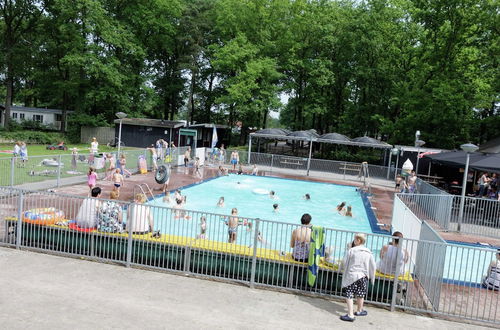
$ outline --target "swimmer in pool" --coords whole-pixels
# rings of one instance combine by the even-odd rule
[[[273,203],[273,212],[275,213],[279,213],[279,206],[276,202],[274,205]]]
[[[272,199],[278,199],[278,197],[276,195],[275,191],[271,190],[269,193],[269,197]]]
[[[347,217],[353,217],[352,211],[352,207],[350,206],[351,205],[347,206],[347,209],[344,215]]]
[[[204,216],[203,215],[200,219],[200,234],[196,237],[199,239],[207,239],[206,232],[206,228],[207,226],[206,221],[206,217]]]
[[[182,199],[181,191],[178,189],[177,189],[174,194],[174,198],[175,200]]]
[[[347,202],[342,202],[342,203],[338,205],[337,204],[336,211],[342,215],[345,215],[346,209],[345,207],[346,203]]]
[[[224,207],[224,197],[220,197],[220,198],[216,206],[219,207]]]
[[[303,200],[309,201],[311,198],[309,193],[306,193],[303,198],[305,199]]]

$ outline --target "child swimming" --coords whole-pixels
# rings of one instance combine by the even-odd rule
[[[303,200],[310,200],[311,198],[309,193],[306,193],[303,198],[305,199]]]
[[[196,237],[199,239],[207,239],[206,232],[207,225],[206,222],[206,217],[204,216],[203,215],[200,219],[200,234]]]
[[[345,207],[346,203],[347,202],[342,202],[341,204],[337,205],[336,210],[338,212],[342,215],[345,215],[346,209]]]
[[[352,207],[350,206],[351,205],[347,206],[347,209],[344,215],[347,217],[353,217],[352,211]]]
[[[276,202],[274,205],[273,203],[273,211],[274,213],[278,213],[279,211],[279,206]]]
[[[224,197],[220,197],[220,198],[216,206],[219,207],[224,207]]]

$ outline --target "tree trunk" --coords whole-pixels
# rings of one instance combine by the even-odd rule
[[[7,63],[7,76],[5,81],[6,87],[5,112],[4,110],[4,127],[7,131],[9,129],[11,117],[11,109],[13,94],[13,72],[12,63],[10,59]],[[11,56],[6,56],[9,57]]]

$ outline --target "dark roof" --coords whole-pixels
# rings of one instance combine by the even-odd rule
[[[225,129],[229,128],[229,126],[220,124],[205,123],[202,123],[198,124],[193,124],[188,127],[192,127],[196,128],[198,127],[213,128],[215,125],[215,128],[220,129]]]
[[[486,142],[486,143],[480,145],[479,147],[480,147],[478,151],[480,152],[489,153],[500,153],[500,137],[496,137],[498,138],[495,138]]]
[[[500,172],[500,156],[497,154],[487,154],[479,152],[475,152],[470,154],[469,163],[469,168],[477,170]],[[443,165],[461,168],[465,166],[467,155],[465,151],[459,150],[457,151],[446,152],[438,154],[426,155],[425,157],[431,159],[433,163],[437,163]]]
[[[128,125],[141,126],[156,127],[177,128],[186,126],[186,122],[182,121],[173,121],[156,119],[138,118],[122,118],[122,124]],[[113,121],[116,125],[120,123],[120,118]]]
[[[28,112],[45,113],[62,114],[63,110],[59,109],[39,108],[28,107],[20,106],[11,106],[11,111],[19,111]],[[3,111],[5,109],[5,105],[0,105],[0,107]],[[67,110],[67,113],[71,113],[74,111]]]

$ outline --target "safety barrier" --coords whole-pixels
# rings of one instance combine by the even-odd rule
[[[117,263],[129,266],[137,266],[239,282],[252,286],[269,287],[341,298],[341,261],[355,233],[325,228],[324,244],[328,253],[320,262],[314,286],[308,286],[307,264],[295,261],[291,255],[290,241],[291,233],[301,225],[259,219],[239,217],[237,229],[231,231],[228,225],[232,220],[230,216],[161,206],[152,201],[147,204],[132,203],[10,188],[0,188],[0,245],[10,246]],[[405,238],[398,244],[395,263],[404,265],[402,269],[396,267],[393,277],[378,273],[374,287],[370,286],[366,301],[379,305],[496,323],[500,322],[500,307],[498,301],[498,293],[481,288],[482,278],[494,256],[494,250],[490,248],[450,244],[445,242],[422,220],[418,239]],[[366,246],[372,251],[376,260],[380,260],[380,252],[391,240],[387,235],[367,234]],[[100,230],[80,228],[65,219],[75,219],[81,216],[98,220]],[[394,213],[406,217],[413,214],[405,201],[398,198]],[[407,214],[400,211],[405,206]],[[404,231],[413,229],[403,226]]]

